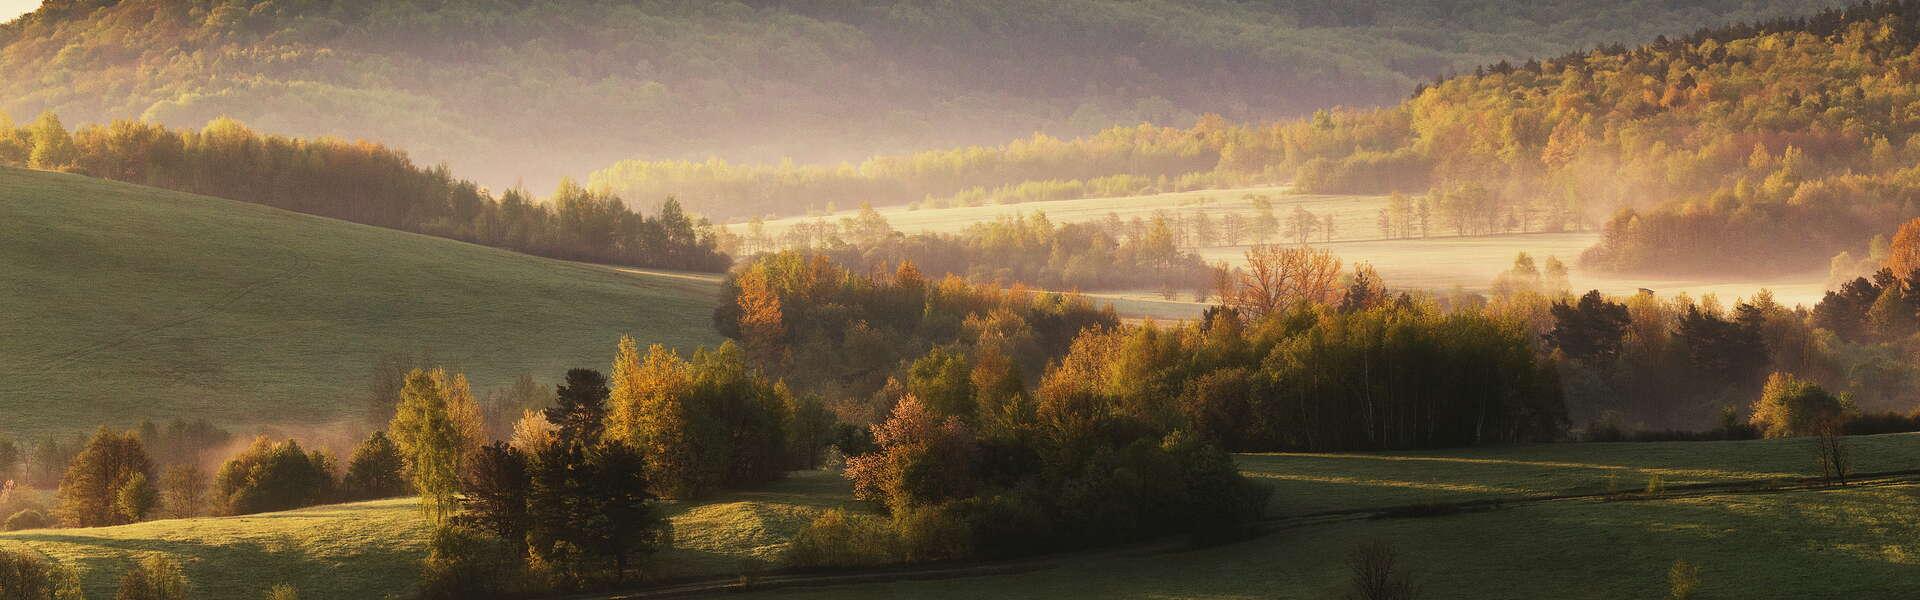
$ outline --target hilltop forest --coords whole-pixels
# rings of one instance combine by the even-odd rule
[[[837,161],[886,152],[1005,141],[1041,131],[1070,138],[1120,123],[1186,124],[1205,112],[1240,120],[1286,117],[1333,105],[1379,106],[1400,99],[1420,80],[1505,58],[1548,54],[1730,21],[1770,18],[1805,10],[1809,2],[1789,0],[1713,0],[1685,6],[1658,0],[1520,2],[1458,0],[1257,2],[1233,1],[926,2],[863,0],[447,2],[442,0],[103,1],[51,0],[40,11],[0,27],[0,109],[25,119],[51,109],[77,125],[136,117],[176,127],[196,127],[224,115],[285,135],[361,138],[408,149],[430,164],[443,161],[494,190],[522,180],[543,190],[571,171],[627,158]]]

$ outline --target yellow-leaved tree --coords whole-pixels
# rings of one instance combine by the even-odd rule
[[[640,357],[636,342],[630,337],[622,337],[609,380],[610,391],[605,436],[608,441],[627,444],[639,450],[645,458],[648,474],[656,493],[666,498],[686,498],[697,494],[704,485],[699,480],[696,454],[689,430],[689,417],[685,403],[694,383],[691,366],[675,353],[658,344],[651,345],[644,360]]]
[[[445,371],[414,369],[406,376],[395,415],[389,425],[389,435],[405,461],[409,477],[420,494],[422,510],[436,523],[443,523],[455,508],[459,475],[468,443],[450,411]]]

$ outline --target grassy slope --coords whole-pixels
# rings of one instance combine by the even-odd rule
[[[440,363],[469,372],[480,392],[526,371],[546,383],[571,366],[603,366],[620,334],[681,347],[717,342],[708,317],[718,287],[711,278],[630,274],[221,200],[60,174],[0,169],[0,297],[0,412],[0,435],[22,436],[133,422],[141,418],[204,417],[221,423],[324,422],[356,412],[375,359],[385,353],[427,353]]]
[[[0,546],[23,545],[78,570],[90,598],[111,598],[120,575],[145,553],[166,552],[181,560],[199,598],[257,598],[273,585],[283,583],[297,587],[302,598],[354,600],[392,596],[407,597],[417,578],[430,529],[413,499],[395,499],[239,517],[164,520],[117,527],[71,530],[37,530],[0,534]],[[726,574],[772,567],[785,550],[787,540],[818,513],[850,503],[850,487],[834,473],[803,472],[759,491],[733,493],[695,504],[670,506],[676,546],[658,556],[650,574],[660,577],[687,577]]]

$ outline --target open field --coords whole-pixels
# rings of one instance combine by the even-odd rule
[[[1644,287],[1663,294],[1717,294],[1724,300],[1750,296],[1762,288],[1773,290],[1777,299],[1788,304],[1815,304],[1825,291],[1825,272],[1787,274],[1760,280],[1715,280],[1617,276],[1583,272],[1576,264],[1579,253],[1599,240],[1598,232],[1531,233],[1465,237],[1447,236],[1437,222],[1430,238],[1382,239],[1377,224],[1378,211],[1386,205],[1386,196],[1296,194],[1283,185],[1107,198],[1053,201],[971,207],[909,210],[906,206],[875,209],[902,232],[959,232],[972,223],[1039,211],[1056,223],[1098,221],[1111,212],[1123,219],[1150,218],[1156,210],[1187,215],[1205,212],[1217,225],[1226,213],[1254,214],[1249,195],[1271,196],[1276,216],[1283,220],[1296,205],[1319,215],[1335,215],[1335,231],[1330,240],[1317,235],[1312,243],[1329,247],[1347,263],[1368,262],[1378,269],[1390,285],[1402,288],[1485,291],[1497,274],[1509,268],[1518,252],[1526,252],[1541,260],[1556,256],[1572,269],[1571,282],[1577,290],[1596,289],[1623,296]],[[1124,315],[1187,318],[1198,315],[1204,305],[1161,302],[1155,291],[1115,292],[1115,295],[1146,304],[1130,311],[1128,304],[1115,302]],[[1248,245],[1219,245],[1194,249],[1209,261],[1241,262]],[[766,222],[766,231],[775,238],[795,224],[815,219],[797,217]],[[820,218],[835,222],[854,213],[844,211]]]
[[[0,300],[0,409],[7,413],[0,435],[18,437],[132,424],[140,419],[205,418],[221,424],[283,423],[316,424],[356,414],[376,358],[389,353],[426,354],[439,363],[469,373],[481,394],[525,372],[548,384],[569,366],[605,367],[621,334],[684,348],[720,341],[709,321],[717,287],[712,277],[625,273],[241,203],[54,173],[0,169]]]
[[[1531,502],[1494,510],[1425,518],[1370,519],[1363,516],[1279,521],[1276,532],[1247,542],[1209,549],[1104,553],[1072,557],[1030,572],[957,579],[783,589],[746,595],[750,598],[854,599],[927,598],[1169,598],[1192,599],[1337,598],[1344,591],[1346,550],[1365,540],[1390,540],[1414,573],[1423,598],[1656,598],[1665,596],[1667,569],[1678,559],[1701,567],[1703,598],[1912,597],[1920,592],[1920,539],[1911,534],[1920,524],[1920,486],[1907,479],[1847,488],[1759,492],[1714,492],[1649,500],[1607,501],[1593,498]],[[1603,492],[1616,483],[1622,491],[1644,490],[1649,476],[1659,475],[1666,486],[1807,477],[1815,469],[1805,440],[1766,441],[1532,445],[1424,452],[1241,455],[1242,470],[1275,487],[1274,516],[1297,515],[1330,510]],[[1920,469],[1920,434],[1851,437],[1861,472]]]
[[[1812,477],[1819,475],[1810,439],[1711,442],[1591,443],[1537,444],[1443,450],[1352,453],[1311,453],[1242,454],[1236,458],[1243,472],[1276,488],[1268,514],[1275,516],[1299,515],[1332,510],[1381,508],[1429,503],[1643,490],[1654,475],[1666,486]],[[1920,470],[1920,433],[1849,437],[1856,472],[1865,473]]]
[[[1492,499],[1522,500],[1547,496],[1642,490],[1653,474],[1667,486],[1807,477],[1814,469],[1805,440],[1529,445],[1438,451],[1335,454],[1255,454],[1239,456],[1244,472],[1275,488],[1276,533],[1240,544],[1190,551],[1124,551],[1065,557],[1033,572],[949,580],[781,590],[762,597],[839,598],[935,597],[1332,598],[1344,578],[1343,551],[1361,540],[1392,539],[1416,571],[1429,598],[1658,597],[1673,559],[1701,564],[1708,597],[1896,596],[1920,592],[1920,582],[1910,576],[1920,559],[1920,486],[1897,479],[1842,489],[1753,492],[1720,491],[1658,499],[1610,502],[1591,498],[1521,503],[1495,510],[1427,518],[1369,519],[1364,516],[1288,519],[1320,512]],[[277,582],[292,583],[308,598],[365,598],[410,589],[427,531],[413,501],[402,499],[239,517],[159,521],[112,528],[0,533],[0,544],[21,543],[81,570],[90,593],[99,596],[142,551],[180,554],[199,590],[210,597],[249,596]],[[703,502],[670,506],[677,546],[657,557],[651,574],[658,578],[723,577],[778,569],[790,536],[825,509],[853,505],[848,485],[834,473],[805,471],[761,490],[734,492]],[[1920,469],[1920,433],[1850,438],[1861,473]],[[1489,597],[1488,581],[1511,582]]]
[[[22,545],[78,570],[90,598],[111,598],[120,575],[146,553],[164,551],[182,562],[199,598],[257,598],[276,583],[294,585],[304,599],[357,600],[392,596],[408,597],[417,579],[430,530],[414,499],[395,499],[236,517],[164,520],[117,527],[63,530],[34,530],[0,534],[0,547]],[[675,547],[656,556],[655,578],[721,575],[776,566],[791,536],[822,511],[852,503],[850,487],[837,474],[806,471],[757,491],[731,493],[699,503],[668,505],[675,532]]]
[[[1391,540],[1426,599],[1605,599],[1666,597],[1668,568],[1683,559],[1701,568],[1700,598],[1910,598],[1920,593],[1919,565],[1920,487],[1912,484],[1765,494],[1730,494],[1649,501],[1547,503],[1441,517],[1344,521],[1288,528],[1243,543],[1197,550],[1105,555],[1069,559],[1057,566],[1032,572],[961,579],[785,589],[726,597],[799,599],[992,598],[1027,599],[1119,598],[1255,600],[1340,598],[1346,578],[1345,553],[1360,541]]]

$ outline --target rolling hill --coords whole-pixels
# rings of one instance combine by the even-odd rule
[[[631,157],[834,160],[960,144],[997,143],[1038,131],[1071,136],[1122,123],[1186,124],[1208,111],[1243,120],[1297,116],[1329,105],[1382,105],[1406,96],[1418,81],[1496,61],[1684,32],[1703,26],[1786,15],[1842,3],[1837,0],[1712,0],[1682,4],[1658,0],[1556,1],[1479,0],[1248,2],[1235,0],[1175,1],[962,2],[795,0],[624,2],[263,1],[225,2],[51,0],[37,12],[0,28],[0,109],[23,119],[51,109],[76,124],[135,117],[194,128],[225,114],[278,134],[366,138],[409,149],[429,163],[443,161],[497,189],[523,178],[536,189],[548,189],[559,177]]]
[[[1850,437],[1860,472],[1888,474],[1836,488],[1794,484],[1816,470],[1805,439],[1716,442],[1571,443],[1405,452],[1247,454],[1235,458],[1242,472],[1273,489],[1269,534],[1245,542],[1201,549],[1164,545],[1041,558],[978,577],[917,582],[912,573],[867,572],[866,584],[813,588],[776,588],[747,598],[1315,598],[1338,597],[1345,574],[1344,551],[1359,541],[1391,538],[1423,588],[1423,598],[1485,598],[1487,581],[1515,581],[1511,598],[1661,597],[1671,562],[1682,558],[1702,567],[1704,590],[1716,597],[1886,597],[1915,591],[1911,558],[1920,548],[1909,532],[1920,517],[1913,474],[1920,471],[1920,434]],[[402,596],[415,585],[429,527],[412,500],[396,499],[236,517],[163,520],[109,528],[0,532],[0,547],[24,547],[75,569],[94,597],[109,596],[121,574],[146,552],[167,552],[181,561],[197,592],[213,597],[255,597],[275,583],[293,584],[306,599]],[[800,525],[829,508],[852,505],[849,485],[834,472],[801,472],[761,489],[728,493],[708,501],[668,506],[676,544],[644,567],[653,577],[708,582],[711,596],[778,581],[765,575],[784,566],[784,550]],[[1432,511],[1423,518],[1386,518],[1394,507],[1466,502],[1507,502],[1497,510]],[[1653,496],[1635,494],[1657,477],[1666,491]]]
[[[390,354],[419,355],[471,375],[477,392],[504,385],[523,372],[549,384],[570,366],[604,368],[621,334],[682,348],[719,342],[709,322],[718,283],[709,276],[636,272],[544,259],[469,244],[315,217],[256,205],[62,174],[0,168],[0,314],[6,314],[0,340],[0,434],[16,438],[173,418],[206,418],[220,424],[321,424],[357,415],[376,360]]]

